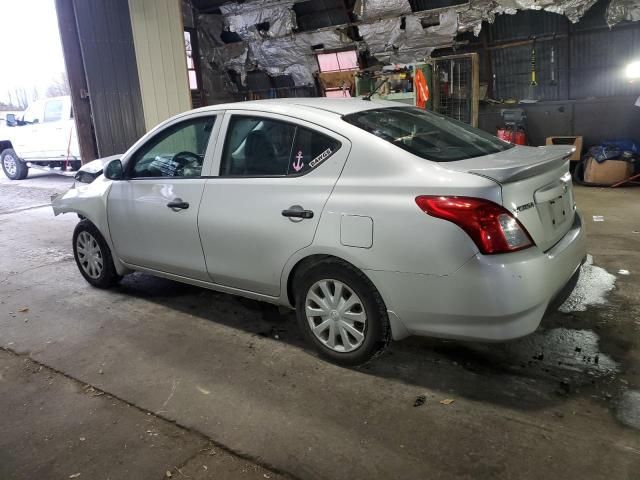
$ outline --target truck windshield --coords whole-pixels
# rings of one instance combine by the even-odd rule
[[[390,107],[363,111],[343,116],[343,120],[385,140],[413,154],[428,160],[439,162],[445,162],[461,160],[482,156],[499,152],[512,148],[511,144],[504,142],[485,132],[458,121],[414,107]]]

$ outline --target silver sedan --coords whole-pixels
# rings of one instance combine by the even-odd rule
[[[104,163],[104,173],[88,184],[80,183],[53,201],[54,213],[75,212],[82,216],[73,235],[73,251],[81,274],[91,284],[105,289],[133,270],[296,309],[301,330],[323,357],[348,366],[363,363],[382,351],[390,340],[415,335],[502,342],[529,334],[537,328],[546,310],[572,290],[585,254],[585,239],[581,219],[573,199],[567,146],[515,147],[479,130],[423,110],[388,102],[332,99],[285,99],[217,105],[174,116],[148,133],[121,156]]]

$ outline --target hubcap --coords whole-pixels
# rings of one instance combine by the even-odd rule
[[[6,172],[7,170],[8,175],[12,176],[16,175],[17,169],[17,164],[15,158],[10,154],[6,154],[3,160],[3,162]]]
[[[305,304],[305,313],[312,332],[321,343],[331,350],[344,353],[352,351],[360,347],[365,338],[367,318],[364,307],[360,299],[350,287],[340,281],[329,279],[324,279],[313,284],[307,293]]]
[[[94,279],[99,278],[103,270],[103,256],[99,245],[95,238],[88,232],[84,231],[78,235],[76,243],[76,249],[79,263],[84,272],[90,277]]]

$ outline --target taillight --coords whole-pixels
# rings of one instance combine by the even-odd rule
[[[502,206],[488,200],[480,198],[451,196],[418,196],[415,200],[418,206],[426,213],[434,217],[443,219],[454,223],[464,230],[472,239],[483,254],[494,254],[512,252],[531,247],[534,243],[526,230],[514,216]]]

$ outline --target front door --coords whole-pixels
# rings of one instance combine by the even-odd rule
[[[283,116],[238,111],[226,113],[224,123],[225,141],[217,144],[214,171],[220,174],[207,180],[198,220],[205,258],[212,279],[214,283],[277,297],[280,292],[280,280],[284,265],[295,252],[311,244],[325,204],[341,172],[350,148],[348,140],[327,129]]]
[[[125,263],[200,280],[208,279],[197,223],[197,216],[205,181],[203,177],[210,168],[217,127],[216,116],[208,114],[201,114],[170,124],[141,145],[125,162],[125,180],[113,182],[108,199],[108,218],[110,234],[117,254]]]
[[[20,126],[14,127],[10,130],[12,137],[12,142],[14,149],[19,157],[27,161],[33,159],[41,158],[45,149],[43,140],[41,136],[43,120],[44,106],[44,102],[40,101],[31,104],[24,113],[22,118],[23,122]]]

